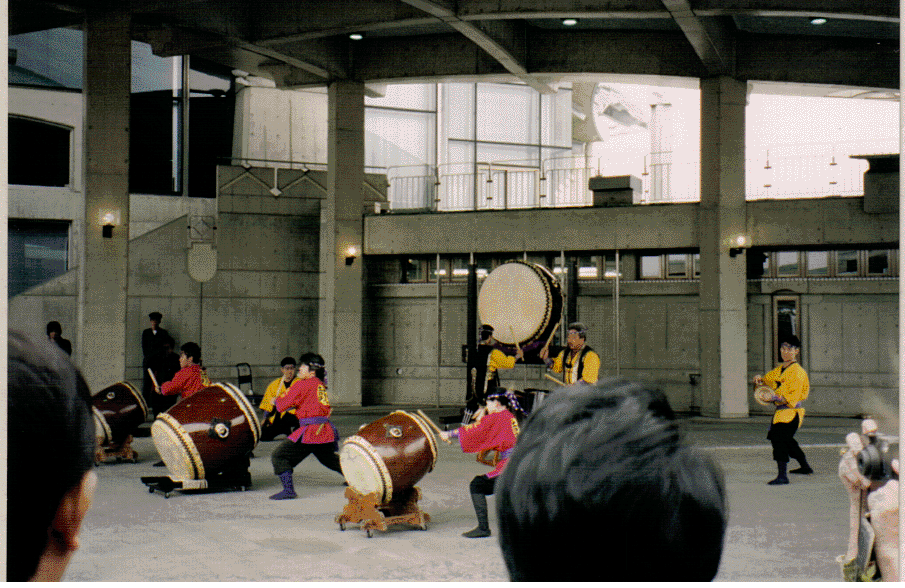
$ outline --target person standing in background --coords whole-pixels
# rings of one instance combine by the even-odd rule
[[[52,321],[48,323],[46,328],[48,339],[52,341],[70,356],[72,355],[72,347],[70,341],[62,337],[62,328],[59,322],[55,321]]]
[[[149,407],[155,405],[154,396],[154,385],[148,373],[149,368],[154,369],[159,356],[163,354],[164,347],[163,344],[165,338],[169,336],[168,332],[160,326],[162,315],[160,312],[154,311],[149,314],[150,327],[144,330],[142,334],[142,345],[143,361],[142,365],[143,383],[142,393]]]

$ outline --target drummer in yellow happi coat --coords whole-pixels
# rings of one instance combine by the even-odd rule
[[[767,438],[771,441],[773,448],[773,459],[777,462],[778,476],[768,484],[773,485],[788,484],[787,465],[790,458],[796,459],[800,466],[788,473],[803,474],[810,474],[814,471],[809,465],[803,452],[793,437],[803,421],[805,411],[802,405],[809,395],[809,380],[807,374],[798,362],[801,344],[799,338],[793,335],[788,335],[783,338],[780,349],[780,353],[783,363],[763,376],[755,376],[754,381],[755,385],[766,385],[774,390],[773,402],[776,407]]]

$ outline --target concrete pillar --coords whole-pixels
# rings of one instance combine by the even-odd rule
[[[730,257],[730,240],[746,233],[745,166],[745,129],[746,83],[726,76],[701,80],[701,194],[699,232],[701,273],[700,280],[700,327],[702,386],[702,413],[709,416],[743,417],[748,415],[747,341],[746,279],[746,254]]]
[[[130,16],[126,13],[101,12],[89,6],[85,19],[84,66],[84,138],[85,224],[83,256],[79,264],[78,335],[74,351],[75,361],[80,365],[92,392],[124,379],[125,369],[129,204],[128,178],[129,168],[129,124],[131,76]],[[110,238],[102,235],[102,218],[106,212],[112,215],[114,226]]]
[[[341,81],[330,84],[328,91],[328,194],[321,207],[319,315],[318,352],[325,358],[329,380],[329,394],[333,404],[362,405],[362,330],[363,264],[361,256],[363,236],[362,214],[364,203],[364,87],[361,83]],[[349,263],[349,247],[355,247],[356,257]]]

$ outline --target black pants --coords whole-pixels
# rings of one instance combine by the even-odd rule
[[[310,454],[314,454],[317,459],[326,467],[341,474],[339,457],[334,448],[334,443],[309,444],[284,440],[272,454],[271,459],[274,470],[274,474],[278,475],[286,471],[290,471]]]
[[[266,419],[262,425],[261,441],[273,441],[277,435],[283,434],[290,435],[299,425],[298,417],[291,413],[278,413],[275,417],[272,423],[268,423]]]
[[[490,495],[494,495],[495,479],[497,478],[489,478],[485,475],[476,476],[471,482],[469,489],[472,494]]]
[[[792,458],[802,464],[806,463],[805,455],[794,438],[794,435],[798,429],[799,418],[797,414],[790,423],[772,423],[767,437],[771,442],[773,449],[773,460],[782,463],[786,463]]]

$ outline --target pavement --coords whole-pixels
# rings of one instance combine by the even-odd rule
[[[139,436],[132,445],[139,455],[137,463],[107,463],[98,465],[99,487],[81,534],[81,548],[75,555],[63,579],[74,581],[508,581],[496,538],[466,539],[459,534],[476,526],[467,486],[472,477],[489,470],[457,446],[440,443],[436,467],[417,483],[422,493],[420,508],[431,516],[426,530],[403,525],[370,536],[353,524],[342,531],[334,521],[345,505],[343,478],[310,456],[295,469],[296,500],[268,501],[282,486],[270,467],[270,455],[279,441],[258,443],[250,467],[252,486],[247,490],[172,492],[168,498],[142,484],[140,477],[168,475],[167,468],[151,467],[159,459],[151,437]],[[730,519],[717,581],[839,581],[835,557],[846,550],[848,499],[835,473],[846,433],[860,428],[858,419],[808,417],[796,436],[816,473],[792,478],[791,485],[771,487],[765,483],[776,475],[766,434],[769,417],[728,420],[694,417],[681,419],[685,438],[713,456],[725,471],[730,507]],[[332,416],[342,438],[354,434],[359,428],[396,408],[338,409]],[[456,410],[421,407],[434,420]],[[490,497],[491,529],[497,531],[494,503]],[[606,529],[588,529],[589,540]],[[145,424],[137,434],[148,432]]]

